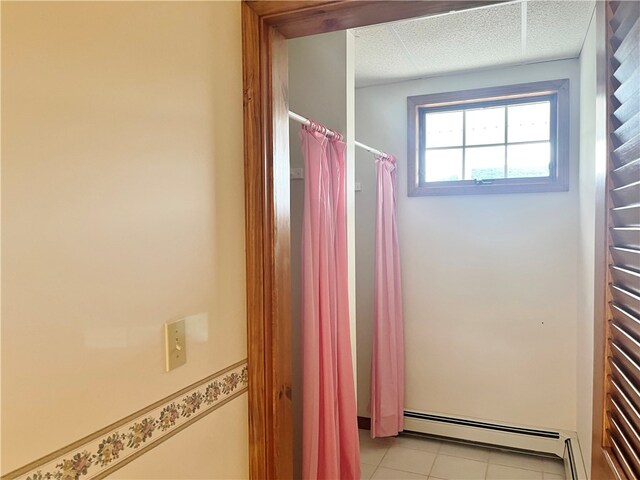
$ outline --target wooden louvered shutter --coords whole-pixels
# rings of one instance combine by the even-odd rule
[[[640,2],[636,1],[607,2],[609,65],[609,129],[610,135],[608,167],[609,245],[609,295],[606,392],[605,413],[605,443],[611,463],[621,478],[640,479]]]

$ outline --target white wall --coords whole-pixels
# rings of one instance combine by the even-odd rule
[[[358,89],[356,93],[356,131],[358,140],[398,156],[398,214],[405,320],[406,370],[406,408],[518,424],[576,430],[576,288],[578,219],[577,168],[579,144],[579,65],[576,59],[411,81]],[[569,77],[571,84],[571,191],[558,193],[425,197],[407,197],[406,96]],[[357,306],[359,415],[368,415],[366,408],[369,397],[371,326],[373,315],[374,166],[370,155],[358,152],[356,179],[364,189],[356,197]]]
[[[597,57],[596,26],[598,9],[595,9],[580,57],[580,156],[578,189],[579,193],[578,277],[577,379],[577,432],[586,469],[589,473],[591,467],[592,433],[594,334],[594,318],[596,314],[596,290],[595,275],[596,238],[602,234],[595,234],[598,227],[596,198],[596,106],[597,80],[596,63]]]
[[[2,2],[2,404],[2,475],[76,441],[246,357],[245,279],[242,120],[241,7],[240,2]],[[247,478],[248,472],[247,406],[244,394],[115,473],[112,478]],[[187,341],[187,364],[167,374],[164,370],[163,322],[206,312],[205,334]]]
[[[344,134],[347,140],[346,161],[347,166],[346,175],[347,188],[346,193],[349,277],[350,317],[352,329],[352,349],[354,353],[354,375],[356,362],[356,337],[355,330],[356,312],[355,293],[356,281],[355,258],[355,195],[354,191],[355,165],[353,160],[355,119],[354,102],[354,40],[351,32],[341,31],[333,33],[311,36],[288,41],[289,57],[289,104],[292,111],[319,122]],[[301,472],[302,407],[301,320],[301,244],[304,186],[304,180],[291,180],[291,258],[293,390],[294,442],[294,472]],[[299,136],[301,125],[290,120],[290,168],[300,168],[304,166]]]

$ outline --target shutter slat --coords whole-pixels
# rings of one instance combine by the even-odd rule
[[[625,435],[616,418],[609,412],[609,420],[612,427],[612,444],[615,443],[618,459],[622,464],[626,474],[632,479],[637,480],[640,469],[640,460]]]
[[[620,2],[620,4],[616,10],[614,15],[610,22],[611,27],[616,37],[621,39],[625,37],[633,25],[640,15],[640,3],[633,1],[626,1]]]
[[[614,342],[619,348],[619,349],[625,353],[626,357],[630,358],[636,365],[640,362],[640,343],[620,326],[613,322],[611,322],[611,331]]]
[[[618,147],[614,150],[613,155],[615,163],[615,167],[619,167],[640,158],[640,133],[637,133],[628,141]]]
[[[619,417],[623,422],[627,436],[635,451],[640,451],[640,414],[618,383],[612,380],[612,384],[614,390],[609,399],[617,413]]]
[[[630,87],[630,91],[622,92],[629,97],[629,98],[623,102],[613,114],[620,123],[623,123],[630,119],[635,114],[637,114],[638,110],[637,105],[640,105],[640,85],[635,84]],[[640,56],[640,50],[638,53]]]
[[[615,246],[630,248],[635,249],[640,249],[640,228],[636,227],[611,227],[611,235],[613,239]]]
[[[614,322],[622,326],[627,331],[637,339],[640,339],[640,320],[638,317],[634,317],[632,314],[616,305],[611,303],[610,305],[613,317]]]
[[[636,411],[640,410],[640,392],[633,382],[631,377],[619,366],[613,358],[609,357],[609,362],[611,369],[610,381],[613,382],[622,389],[627,397],[635,407]]]
[[[630,73],[628,74],[628,78],[623,78],[620,85],[614,92],[614,96],[620,104],[631,100],[635,92],[638,88],[638,83],[640,80],[640,70],[637,62],[632,62],[628,67],[624,67],[630,69]],[[630,63],[631,59],[629,59]]]
[[[613,134],[615,138],[619,145],[631,140],[636,133],[640,131],[640,112],[636,112],[633,116],[624,122],[621,126],[617,128]]]
[[[640,180],[636,181],[636,182],[616,188],[612,190],[612,199],[616,207],[618,207],[640,203]]]
[[[640,297],[619,287],[610,283],[611,293],[615,304],[627,311],[631,312],[634,316],[640,316]]]
[[[640,40],[640,18],[636,18],[635,21],[628,31],[624,34],[623,39],[621,35],[616,37],[623,40],[618,44],[620,45],[615,49],[614,58],[621,63],[628,57]]]
[[[637,180],[640,176],[640,158],[633,161],[616,169],[612,173],[612,177],[614,184],[615,188],[626,185],[632,183]]]
[[[613,358],[622,369],[622,371],[626,372],[633,383],[636,386],[640,384],[640,367],[637,362],[632,359],[620,346],[613,341],[609,342]]]
[[[631,467],[626,459],[618,441],[613,433],[611,429],[607,429],[607,435],[609,436],[611,443],[613,452],[616,458],[623,470],[625,474],[629,480],[638,480],[638,478],[631,469]]]
[[[628,80],[635,70],[637,63],[633,59],[637,58],[640,47],[636,46],[625,60],[625,61],[621,63],[614,69],[613,76],[617,81],[621,84]]]
[[[611,209],[611,214],[614,224],[614,226],[618,227],[627,226],[640,226],[640,205],[628,205],[630,206],[619,207]]]
[[[637,250],[619,247],[610,247],[610,251],[615,264],[622,267],[636,271],[640,271],[640,250]]]
[[[614,394],[607,397],[608,407],[612,417],[616,419],[616,429],[619,437],[624,438],[624,444],[628,445],[629,450],[627,459],[635,472],[640,474],[640,459],[637,454],[640,450],[640,440],[637,432],[633,425],[632,417],[632,412],[626,409],[626,404],[623,405],[620,397]],[[618,394],[617,389],[614,393]]]
[[[610,269],[614,283],[614,284],[637,295],[640,295],[640,273],[625,269],[611,264]]]

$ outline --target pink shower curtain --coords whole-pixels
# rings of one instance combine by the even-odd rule
[[[371,433],[372,438],[397,435],[403,428],[404,386],[404,357],[403,324],[399,249],[396,218],[396,160],[394,156],[376,158],[377,184],[377,193],[375,235],[374,308],[374,339],[372,361],[370,410],[372,416]]]
[[[341,138],[328,139],[324,134],[304,126],[300,133],[305,165],[305,183],[302,260],[303,344],[303,479],[308,480],[360,480],[359,443],[350,335],[347,272],[347,236],[346,231],[344,143]]]

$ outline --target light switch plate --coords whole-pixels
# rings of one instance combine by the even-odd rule
[[[304,177],[304,172],[303,168],[291,168],[290,171],[290,179],[294,180],[295,179],[303,179]]]
[[[165,357],[166,363],[165,367],[167,372],[168,372],[186,363],[186,347],[185,324],[184,318],[179,320],[165,323]]]

